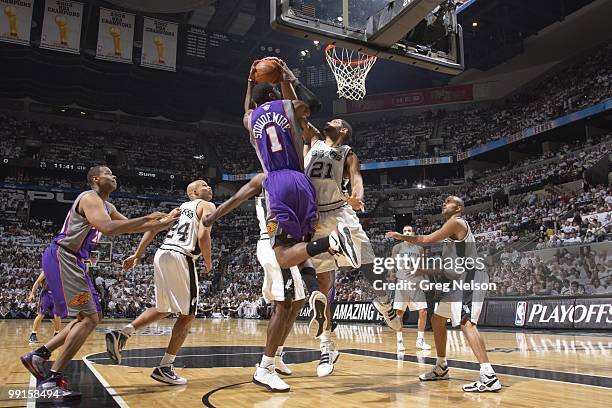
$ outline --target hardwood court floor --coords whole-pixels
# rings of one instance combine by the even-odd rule
[[[460,331],[450,331],[448,350],[451,379],[447,381],[421,383],[416,376],[429,369],[436,351],[418,352],[414,347],[415,329],[404,329],[405,353],[398,356],[395,350],[395,334],[388,328],[376,325],[357,325],[341,324],[336,330],[337,344],[342,351],[332,376],[320,379],[316,375],[319,342],[306,337],[306,324],[298,323],[287,341],[285,358],[294,372],[286,381],[291,387],[291,393],[273,394],[251,383],[255,363],[260,361],[267,322],[251,320],[207,320],[197,319],[176,364],[177,372],[189,380],[187,386],[174,387],[162,385],[149,378],[151,368],[158,364],[169,338],[173,320],[165,320],[135,335],[128,341],[122,366],[112,365],[105,355],[104,331],[123,326],[125,322],[107,321],[100,325],[66,373],[71,385],[85,394],[81,403],[67,406],[97,407],[112,406],[147,407],[201,407],[205,405],[217,407],[304,407],[331,406],[335,408],[356,407],[532,407],[612,406],[612,332],[589,335],[568,333],[485,331],[485,336],[490,358],[504,387],[499,393],[467,394],[461,390],[461,384],[478,379],[478,366]],[[33,400],[8,398],[8,389],[25,389],[36,386],[20,363],[17,356],[31,349],[27,344],[31,321],[0,320],[0,335],[3,340],[0,347],[0,406],[46,406]],[[51,323],[45,322],[38,335],[41,342],[51,334]],[[428,332],[425,339],[433,345],[432,333]]]

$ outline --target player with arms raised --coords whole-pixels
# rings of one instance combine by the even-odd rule
[[[317,371],[317,376],[326,376],[332,373],[334,364],[339,354],[331,337],[331,313],[329,302],[333,296],[334,280],[334,272],[338,266],[351,266],[361,270],[371,284],[382,276],[374,276],[374,254],[372,246],[359,221],[356,212],[364,209],[363,199],[364,195],[363,180],[361,175],[359,159],[347,143],[352,134],[352,128],[346,120],[336,118],[326,123],[324,129],[324,139],[319,138],[320,134],[313,126],[309,126],[306,133],[312,134],[304,148],[306,173],[315,187],[320,218],[313,239],[317,239],[330,233],[337,224],[342,224],[350,231],[355,248],[357,263],[348,263],[341,259],[336,260],[328,254],[322,254],[312,259],[317,275],[319,286],[329,299],[326,308],[328,319],[320,337],[321,358]],[[401,328],[401,321],[397,317],[385,290],[375,290],[376,297],[374,304],[390,327],[397,331]],[[344,190],[349,181],[353,193],[349,196]]]
[[[357,266],[357,260],[349,229],[339,222],[328,235],[309,242],[317,216],[315,191],[309,179],[304,175],[303,143],[311,143],[306,138],[313,133],[303,131],[310,127],[308,120],[310,113],[308,105],[298,100],[290,81],[284,79],[281,83],[284,100],[271,83],[260,83],[254,86],[255,69],[259,61],[255,61],[251,69],[245,100],[245,112],[243,124],[249,130],[251,143],[255,148],[265,174],[263,183],[266,205],[267,229],[275,256],[281,269],[286,269],[297,265],[310,292],[311,320],[309,327],[312,334],[317,335],[327,322],[325,311],[327,299],[318,289],[315,271],[307,260],[312,257],[327,252],[343,254],[353,266]],[[263,378],[258,371],[274,369],[274,356],[264,356],[255,377]],[[290,71],[283,65],[286,79],[291,76]]]

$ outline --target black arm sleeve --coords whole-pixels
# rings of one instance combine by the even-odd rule
[[[298,81],[294,82],[294,87],[297,96],[299,100],[305,103],[309,106],[311,114],[315,114],[321,111],[322,107],[322,104],[315,94],[302,84]]]
[[[322,104],[315,94],[297,80],[293,85],[297,96],[299,100],[307,104],[309,107],[311,115],[320,112],[322,108]],[[280,84],[276,84],[275,89],[279,92],[281,92]]]

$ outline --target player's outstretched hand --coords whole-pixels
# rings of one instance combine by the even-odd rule
[[[180,209],[176,208],[171,211],[171,212],[167,214],[163,213],[155,213],[151,214],[151,217],[155,215],[154,219],[158,220],[160,229],[164,229],[174,224],[179,219],[180,215]]]
[[[32,294],[30,294],[27,299],[28,304],[29,303],[32,303],[34,300],[34,295]]]
[[[351,196],[350,196],[346,193],[344,194],[344,198],[347,203],[351,206],[353,210],[357,211],[361,211],[364,212],[365,210],[365,205],[363,201],[359,198],[356,196],[356,192],[353,192]]]
[[[122,267],[123,271],[128,271],[128,270],[133,268],[139,264],[140,260],[140,258],[135,255],[132,255],[123,260]]]
[[[162,212],[160,212],[156,211],[146,216],[149,220],[153,221],[154,220],[160,220],[165,217],[169,215],[169,214]]]
[[[254,60],[250,68],[249,77],[247,78],[254,81],[255,79],[256,65],[261,61],[259,60]]]
[[[405,236],[395,231],[388,231],[385,235],[386,238],[391,239],[400,240]]]
[[[275,62],[281,67],[282,73],[282,81],[287,81],[292,82],[296,80],[297,79],[294,74],[285,62],[281,59],[277,57],[267,57],[263,59],[270,60],[271,60]]]

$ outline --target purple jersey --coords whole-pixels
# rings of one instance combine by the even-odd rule
[[[285,169],[303,172],[303,149],[302,130],[297,122],[292,101],[286,100],[276,100],[262,104],[251,113],[249,124],[251,139],[265,173]]]
[[[84,195],[92,192],[94,190],[90,190],[82,193],[78,196],[73,205],[66,218],[61,231],[53,240],[57,245],[74,254],[80,259],[90,259],[91,251],[95,249],[97,242],[101,235],[88,221],[88,220],[77,211],[77,207],[80,200]],[[106,201],[104,205],[107,212],[110,213],[110,209]]]

